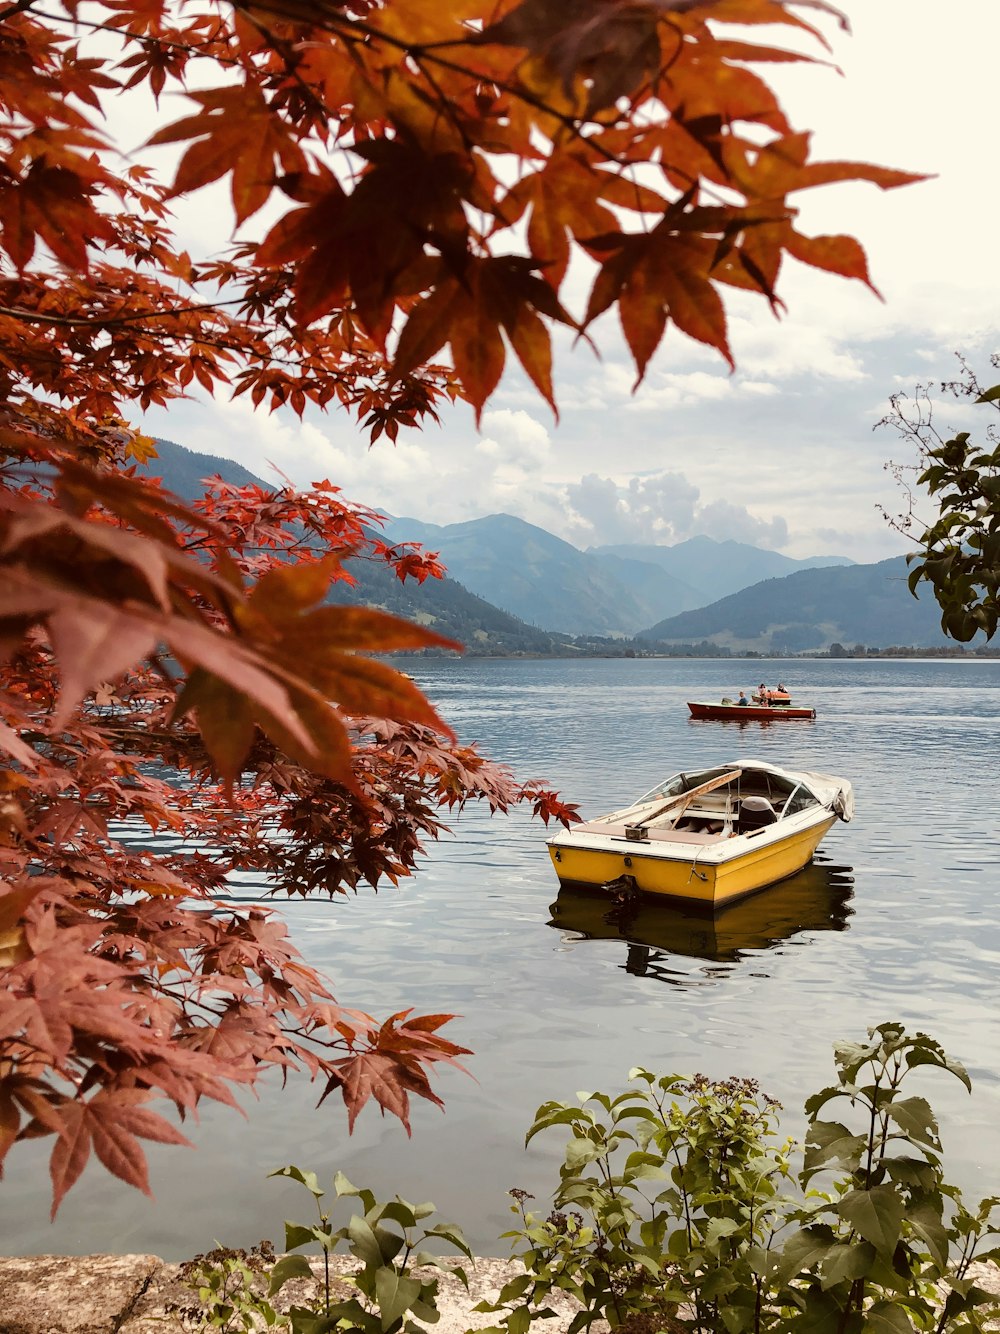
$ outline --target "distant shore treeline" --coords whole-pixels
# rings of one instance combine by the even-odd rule
[[[644,640],[582,636],[577,638],[559,637],[550,650],[526,649],[504,649],[495,645],[469,644],[464,657],[527,658],[605,657],[610,658],[690,658],[732,660],[842,659],[895,658],[1000,659],[1000,644],[968,648],[958,644],[874,647],[859,644],[848,647],[835,643],[827,651],[783,652],[733,651],[706,640],[695,644],[659,644]],[[426,650],[409,656],[443,657],[459,655],[439,650]]]

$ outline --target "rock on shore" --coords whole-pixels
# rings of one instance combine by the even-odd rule
[[[151,1255],[97,1256],[76,1257],[56,1256],[0,1258],[0,1334],[181,1334],[189,1328],[171,1307],[192,1305],[193,1292],[180,1279],[180,1266]],[[522,1269],[517,1263],[501,1259],[481,1258],[465,1266],[471,1287],[468,1293],[458,1279],[440,1270],[427,1271],[440,1276],[438,1303],[442,1318],[433,1328],[435,1334],[463,1334],[464,1330],[490,1325],[496,1317],[471,1311],[475,1304],[487,1297],[495,1297],[504,1282]],[[561,1304],[565,1316],[557,1321],[546,1321],[545,1334],[563,1334],[576,1308],[567,1298]],[[306,1279],[283,1290],[284,1305],[303,1300]],[[355,1263],[350,1257],[336,1256],[330,1262],[336,1273],[348,1271]],[[315,1269],[320,1262],[310,1257]]]
[[[185,1334],[190,1328],[174,1308],[191,1306],[193,1291],[180,1280],[180,1266],[151,1255],[0,1257],[0,1334]],[[516,1261],[480,1257],[465,1267],[471,1288],[468,1293],[458,1279],[435,1269],[440,1278],[439,1305],[441,1319],[433,1328],[434,1334],[457,1334],[492,1324],[496,1317],[471,1310],[483,1298],[495,1298],[504,1282],[523,1270]],[[559,1318],[545,1322],[545,1334],[564,1334],[577,1306],[568,1298],[554,1298],[550,1304],[559,1311]],[[1000,1269],[989,1264],[972,1266],[977,1283],[1000,1295]],[[305,1297],[308,1280],[300,1280],[283,1290],[284,1307]],[[335,1256],[330,1261],[335,1274],[347,1272],[356,1264],[350,1257]],[[315,1273],[322,1262],[310,1257]]]

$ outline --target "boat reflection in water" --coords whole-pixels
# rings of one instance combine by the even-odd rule
[[[626,972],[670,982],[690,982],[671,965],[671,955],[724,963],[738,962],[747,953],[769,950],[800,932],[847,930],[852,913],[853,881],[852,868],[816,860],[792,877],[712,914],[686,904],[648,895],[632,895],[610,902],[607,893],[576,886],[564,886],[550,909],[550,926],[592,940],[621,940],[627,947]]]

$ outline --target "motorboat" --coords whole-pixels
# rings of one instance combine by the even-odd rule
[[[854,812],[853,788],[849,780],[824,773],[787,770],[764,761],[740,760],[727,765],[674,774],[626,807],[571,826],[546,840],[550,856],[560,884],[599,886],[616,895],[644,892],[696,903],[715,909],[795,874],[810,862],[821,840],[837,820],[850,821]]]
[[[791,694],[784,688],[769,689],[765,687],[762,690],[751,692],[751,700],[755,703],[782,707],[791,705]]]
[[[688,701],[687,705],[694,719],[734,720],[745,722],[751,720],[766,722],[777,720],[811,720],[816,718],[816,709],[780,701],[740,703],[729,697],[723,697],[720,702]],[[756,701],[760,698],[755,694],[752,699]]]

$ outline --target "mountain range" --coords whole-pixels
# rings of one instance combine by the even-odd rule
[[[641,639],[667,644],[707,640],[718,647],[740,652],[791,653],[826,649],[833,643],[879,647],[912,645],[929,646],[946,642],[940,627],[940,609],[925,590],[918,601],[908,592],[906,559],[901,556],[870,564],[804,570],[779,578],[762,581],[705,607],[662,620],[640,634]]]
[[[426,624],[478,654],[561,654],[608,650],[613,640],[623,652],[626,640],[640,652],[689,645],[725,653],[822,651],[834,643],[875,647],[944,645],[937,606],[926,590],[919,601],[908,592],[904,557],[859,565],[840,555],[796,560],[748,544],[698,537],[670,546],[620,544],[583,550],[512,515],[499,514],[459,524],[435,525],[412,518],[387,518],[384,534],[391,542],[415,541],[440,554],[450,578],[401,584],[387,567],[364,561],[353,562],[356,586],[338,588],[338,600],[377,606]],[[158,439],[158,456],[147,468],[171,490],[189,500],[202,492],[202,480],[216,474],[232,484],[268,486],[240,465]]]
[[[385,529],[393,541],[420,541],[426,548],[439,551],[450,575],[471,591],[538,627],[569,634],[634,635],[657,621],[702,606],[761,580],[819,566],[852,564],[846,557],[816,557],[802,561],[733,541],[718,542],[706,537],[696,537],[672,546],[624,545],[591,548],[585,552],[540,528],[511,515],[499,514],[443,527],[411,518],[391,518]]]

